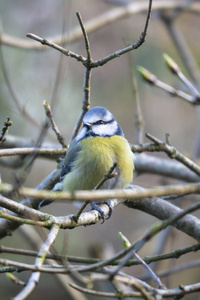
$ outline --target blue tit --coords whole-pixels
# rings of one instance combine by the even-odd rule
[[[118,162],[114,172],[118,175],[105,181],[99,189],[118,189],[125,188],[131,181],[133,177],[134,166],[133,155],[128,142],[125,138],[121,128],[111,113],[105,107],[94,107],[86,113],[83,119],[82,127],[79,133],[71,143],[66,155],[62,168],[60,178],[60,182],[56,184],[53,190],[60,190],[72,192],[76,190],[92,190],[100,182],[104,175],[108,173],[109,169],[113,166],[114,162]],[[40,204],[40,207],[49,203],[51,201],[45,200]],[[102,210],[97,208],[103,218]],[[92,207],[96,209],[97,205],[93,205]]]

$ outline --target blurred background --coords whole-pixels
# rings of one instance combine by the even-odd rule
[[[45,119],[43,104],[45,99],[50,105],[56,101],[56,108],[54,112],[54,118],[67,144],[70,138],[77,119],[81,111],[83,94],[84,68],[82,64],[71,58],[62,56],[61,68],[59,64],[61,56],[58,51],[45,47],[41,48],[40,44],[27,38],[26,33],[32,33],[51,41],[60,36],[64,35],[67,41],[75,28],[79,28],[76,12],[80,12],[84,23],[94,20],[107,11],[111,12],[120,7],[110,1],[96,0],[83,1],[79,0],[69,1],[37,0],[33,1],[21,0],[0,0],[1,31],[3,34],[22,39],[26,42],[32,43],[37,49],[25,47],[14,47],[6,45],[1,45],[0,76],[0,128],[8,115],[14,123],[8,133],[13,136],[23,137],[25,141],[35,143],[40,133],[40,129]],[[153,11],[147,36],[146,41],[140,48],[131,52],[131,64],[129,54],[124,55],[92,71],[91,88],[91,106],[105,106],[112,112],[123,129],[126,137],[131,144],[137,143],[136,136],[134,101],[135,96],[132,88],[131,69],[135,71],[144,121],[144,132],[148,132],[162,140],[166,139],[164,134],[169,133],[171,144],[178,148],[181,152],[190,156],[194,151],[198,134],[199,120],[197,108],[182,100],[144,83],[136,69],[139,64],[148,69],[161,80],[176,87],[183,88],[179,80],[169,72],[162,57],[163,53],[167,53],[176,60],[186,76],[190,79],[184,64],[167,28],[161,20],[159,11]],[[111,255],[122,248],[118,235],[119,230],[132,242],[138,239],[157,220],[151,216],[139,211],[133,211],[121,205],[116,208],[112,218],[102,225],[98,224],[84,228],[61,232],[55,244],[59,252],[81,256],[91,255],[93,257]],[[102,58],[122,48],[126,45],[135,43],[143,30],[146,14],[141,12],[120,19],[97,30],[88,34],[91,47],[93,61]],[[184,38],[193,56],[197,67],[199,67],[199,32],[200,20],[199,15],[186,10],[178,15],[174,24]],[[44,298],[53,299],[66,299],[66,294],[53,275],[42,274],[40,283],[28,299]],[[57,165],[56,161],[37,159],[25,183],[27,187],[36,187]],[[12,238],[8,237],[0,241],[0,245],[33,250],[33,246],[23,231],[17,229]],[[191,245],[196,242],[174,228],[165,247],[164,252]],[[193,269],[189,278],[187,271],[172,276],[166,280],[168,287],[175,287],[179,284],[189,284],[200,280],[200,274],[197,269]],[[0,299],[7,299],[16,295],[22,289],[12,284],[2,273],[0,283]],[[145,187],[172,182],[158,176],[144,174],[134,178],[134,183]],[[20,168],[8,168],[4,158],[0,162],[0,170],[2,181],[13,183],[15,175],[20,173]],[[42,210],[59,216],[75,212],[73,205],[56,203]],[[83,38],[63,44],[65,48],[78,54],[86,56]],[[160,264],[163,269],[195,258],[195,254],[190,254],[176,261],[170,261]],[[61,147],[50,128],[44,143],[57,147]],[[152,255],[158,236],[145,246],[140,255]],[[142,267],[131,267],[127,272],[134,276],[142,275],[144,271]],[[1,255],[4,257],[24,261],[24,258],[11,255]],[[22,112],[26,111],[35,122],[28,120]],[[27,281],[28,271],[18,276]],[[18,108],[13,99],[10,88],[18,100]],[[190,198],[185,197],[184,202],[185,206],[189,205]],[[58,77],[59,84],[55,83],[58,69],[61,73]],[[163,12],[170,16],[172,9],[168,9]],[[26,258],[26,262],[34,262],[34,258]],[[185,299],[195,299],[189,296]],[[28,232],[33,229],[27,228]]]

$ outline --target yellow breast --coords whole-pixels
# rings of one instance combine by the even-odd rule
[[[101,188],[123,188],[132,181],[134,165],[133,160],[133,154],[127,141],[124,137],[115,135],[111,137],[91,137],[78,141],[81,147],[81,151],[77,153],[77,158],[74,162],[73,166],[72,171],[65,176],[63,183],[64,190],[70,190],[68,191],[79,190],[90,190],[94,188],[100,181],[103,177],[109,170],[112,166],[115,161],[117,161],[117,171],[118,175],[112,179],[107,180]]]

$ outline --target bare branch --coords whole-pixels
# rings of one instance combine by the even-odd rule
[[[56,224],[54,224],[48,235],[47,239],[43,245],[42,246],[39,252],[35,262],[35,266],[38,267],[42,266],[42,265],[49,250],[51,246],[54,242],[59,231],[59,226]],[[26,298],[33,290],[37,284],[39,280],[40,276],[40,272],[34,272],[31,276],[26,286],[17,296],[12,299],[17,300],[21,300]]]
[[[196,87],[195,87],[193,83],[190,82],[190,80],[188,80],[181,70],[181,69],[178,65],[169,55],[165,53],[163,56],[165,60],[167,65],[172,73],[178,76],[179,79],[181,80],[191,93],[192,94],[193,94],[196,99],[195,103],[196,102],[200,101],[200,94]]]
[[[44,104],[45,112],[46,114],[49,119],[51,126],[53,130],[56,134],[57,138],[59,142],[63,147],[63,148],[68,146],[66,144],[64,141],[64,139],[59,130],[53,118],[53,116],[50,105],[45,101],[44,102],[43,106]]]
[[[152,0],[149,0],[149,6],[147,11],[147,15],[143,32],[141,34],[137,42],[131,45],[126,47],[123,49],[117,51],[112,54],[107,56],[102,59],[94,61],[91,63],[91,67],[94,68],[100,66],[102,66],[113,59],[114,59],[121,56],[122,55],[131,51],[137,49],[145,42],[145,38],[147,34],[147,31],[149,23],[151,12]]]
[[[179,97],[191,103],[191,104],[195,104],[197,98],[192,95],[189,95],[189,94],[182,91],[173,87],[158,79],[156,76],[146,69],[140,66],[138,66],[138,70],[142,76],[144,80],[153,85],[169,93],[170,95]]]
[[[134,14],[142,13],[147,11],[149,3],[148,0],[140,2],[142,1],[138,1],[130,2],[128,5],[115,8],[113,8],[90,20],[85,23],[85,27],[88,33],[90,33],[100,28],[102,28],[121,19],[126,19]],[[7,45],[11,47],[15,47],[25,49],[29,49],[46,50],[46,47],[23,39],[14,37],[7,34],[1,34],[1,44]],[[70,33],[65,36],[49,37],[48,40],[50,40],[54,43],[59,45],[63,43],[72,43],[82,38],[82,32],[79,26],[76,26]],[[178,2],[173,0],[154,0],[153,5],[153,10],[156,11],[169,9],[180,8],[182,9],[182,2]],[[187,9],[188,12],[195,13],[200,13],[200,3],[196,2],[190,5]]]
[[[146,135],[150,140],[154,142],[156,146],[158,146],[157,150],[159,151],[163,151],[168,154],[169,157],[177,160],[182,163],[195,173],[200,176],[200,167],[191,160],[184,155],[179,152],[176,148],[169,145],[152,136],[151,134],[147,133]],[[152,149],[150,145],[151,150],[152,152]]]
[[[86,58],[71,51],[67,50],[64,48],[54,43],[40,37],[34,34],[30,33],[28,33],[27,36],[28,37],[34,40],[39,42],[43,45],[45,45],[55,49],[67,56],[74,58],[78,61],[84,62],[86,59]]]
[[[4,128],[3,126],[0,138],[0,144],[4,142],[6,140],[5,136],[8,132],[9,128],[13,123],[12,120],[11,122],[9,117],[7,117],[7,119],[4,123]]]
[[[57,148],[59,149],[53,148],[36,148],[31,147],[27,148],[22,148],[0,149],[0,157],[10,156],[21,155],[28,155],[32,153],[36,152],[38,156],[55,159],[56,158],[61,157],[65,155],[68,149],[69,148],[61,148],[63,149]]]
[[[174,21],[174,13],[173,11],[171,15],[167,15],[166,13],[161,13],[160,16],[162,21],[165,26],[165,27],[173,41],[174,45],[175,45],[180,56],[183,62],[192,81],[198,85],[199,83],[200,85],[200,75],[198,67],[189,48],[183,35],[176,25]],[[175,8],[178,9],[178,8],[179,7]]]
[[[82,124],[82,121],[85,114],[89,109],[90,107],[90,91],[91,71],[92,70],[91,65],[92,61],[90,47],[88,36],[84,25],[81,17],[79,13],[77,13],[77,15],[79,22],[82,31],[85,44],[86,51],[87,55],[87,59],[85,59],[85,64],[84,62],[85,70],[84,81],[83,90],[83,94],[82,109],[79,117],[77,121],[74,129],[72,134],[70,142],[76,137],[79,131]]]
[[[151,198],[145,198],[148,197],[153,197],[167,195],[182,194],[200,193],[200,184],[190,184],[186,185],[178,185],[145,189],[138,188],[138,187],[126,190],[115,190],[79,191],[73,193],[61,192],[56,192],[38,191],[38,194],[36,191],[26,188],[20,188],[17,193],[26,194],[44,199],[58,200],[71,200],[73,199],[85,201],[85,199],[92,201],[97,201],[105,199],[123,198],[130,199],[124,203],[129,207],[139,209],[155,216],[160,219],[165,219],[175,215],[175,217],[184,212],[180,209],[164,200],[155,197],[153,202]],[[52,217],[53,222],[60,224],[61,228],[72,228],[84,225],[93,224],[100,220],[99,213],[96,211],[89,211],[91,212],[82,213],[76,223],[74,220],[72,214],[64,217]],[[176,227],[198,240],[199,238],[199,219],[190,215],[186,216],[176,223]],[[9,230],[2,221],[0,228],[0,237],[4,237]],[[13,191],[10,185],[1,184],[0,189],[1,193],[6,188],[7,193]],[[107,205],[103,204],[100,207],[106,215],[109,213],[109,209]],[[120,200],[112,200],[112,205],[113,207],[120,203]],[[191,209],[196,210],[200,207],[200,203],[198,203]],[[51,223],[51,219],[47,218],[49,226]],[[15,221],[14,224],[9,224],[12,226],[16,229]]]
[[[187,195],[189,194],[200,193],[200,183],[192,183],[194,184],[171,185],[148,188],[141,190],[126,189],[106,190],[97,190],[93,191],[89,190],[89,191],[86,190],[70,192],[65,191],[56,191],[52,192],[47,190],[37,190],[30,188],[24,187],[20,187],[17,191],[18,195],[25,197],[31,197],[37,199],[47,199],[55,201],[85,201],[86,198],[89,201],[102,201],[105,199],[113,199],[117,198],[122,199],[134,199],[148,197],[156,197],[172,195],[176,194]],[[4,194],[8,194],[13,192],[13,186],[10,184],[0,183],[0,192]]]

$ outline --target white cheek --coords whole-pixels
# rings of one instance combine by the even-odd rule
[[[117,130],[117,123],[115,120],[114,122],[107,124],[97,125],[93,127],[93,132],[98,135],[103,136],[103,135],[107,135],[111,136],[115,134]]]

